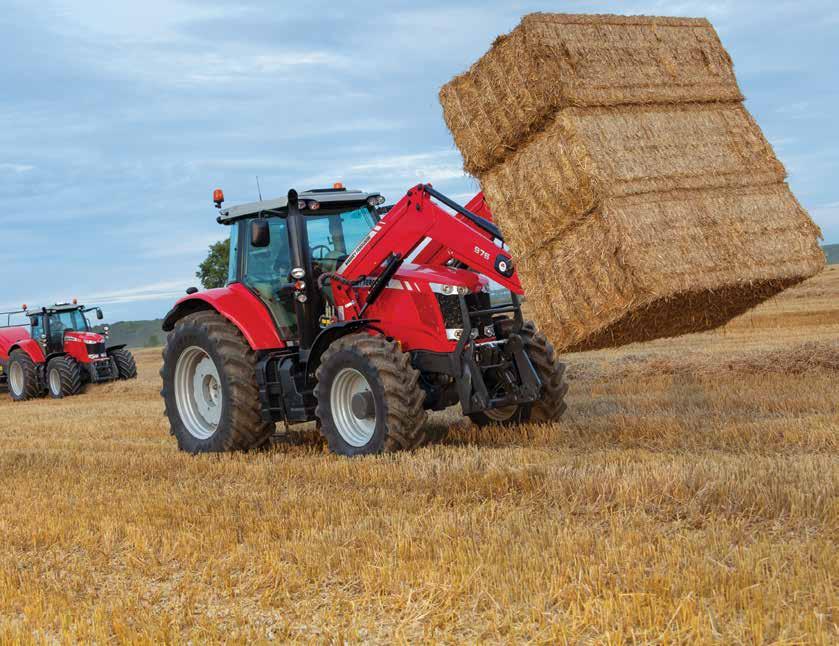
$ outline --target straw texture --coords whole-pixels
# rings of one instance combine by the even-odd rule
[[[552,237],[586,217],[597,204],[607,197],[684,189],[696,189],[769,184],[783,181],[786,172],[750,115],[738,104],[688,104],[673,106],[623,106],[616,108],[574,108],[563,110],[541,134],[500,164],[480,174],[481,185],[510,246],[519,253],[526,253],[533,243]]]
[[[587,350],[711,329],[822,269],[825,258],[819,247],[820,232],[786,186],[784,168],[743,104],[731,62],[711,25],[703,19],[535,14],[526,17],[510,35],[500,37],[484,57],[440,90],[445,119],[464,158],[466,170],[477,175],[495,217],[519,263],[519,273],[537,323],[561,350]]]
[[[703,19],[545,14],[528,14],[512,33],[498,38],[489,52],[466,72],[446,84],[439,93],[446,122],[464,158],[466,171],[475,174],[500,162],[532,134],[541,130],[546,120],[562,107],[720,101],[740,101],[742,97],[734,76],[731,60],[709,22]]]
[[[519,266],[532,311],[540,326],[557,346],[567,350],[593,349],[711,329],[723,324],[774,294],[818,272],[825,265],[817,240],[819,231],[784,183],[767,186],[680,191],[608,198],[585,223],[528,253]]]

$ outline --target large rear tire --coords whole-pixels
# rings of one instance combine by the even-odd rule
[[[332,343],[323,354],[316,373],[317,383],[314,392],[317,402],[316,414],[323,434],[331,451],[340,455],[353,456],[418,448],[429,441],[425,429],[426,412],[423,407],[425,394],[419,383],[420,373],[412,367],[409,355],[401,351],[397,343],[378,335],[359,333],[343,337]]]
[[[124,380],[133,379],[137,377],[137,369],[135,360],[131,352],[123,348],[109,352],[109,354],[114,361],[116,365],[119,379]]]
[[[275,424],[262,420],[256,374],[256,355],[239,330],[215,311],[202,311],[187,316],[178,321],[163,351],[163,366],[160,372],[163,382],[162,394],[165,404],[165,413],[169,419],[172,434],[176,437],[180,449],[191,453],[241,451],[259,448],[269,442]]]
[[[553,346],[531,321],[525,321],[519,334],[523,341],[525,350],[542,383],[540,399],[535,402],[469,414],[470,419],[480,427],[492,425],[512,426],[530,421],[539,422],[557,421],[568,407],[564,401],[568,388],[564,378],[566,366],[557,359]]]
[[[16,401],[24,401],[42,396],[43,390],[36,365],[32,360],[23,350],[15,350],[10,355],[8,366],[8,383],[10,396]]]
[[[66,356],[59,356],[50,360],[47,366],[47,386],[50,396],[54,399],[59,399],[78,394],[82,387],[81,371],[79,365],[72,357]]]

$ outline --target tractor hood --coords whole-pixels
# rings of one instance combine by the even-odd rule
[[[432,284],[459,286],[466,287],[469,292],[480,291],[489,282],[486,278],[472,271],[439,266],[430,266],[404,263],[394,275],[394,279],[405,282],[420,281]]]
[[[74,331],[71,330],[64,333],[64,337],[65,341],[75,341],[88,344],[92,344],[103,343],[105,340],[104,336],[98,333]]]

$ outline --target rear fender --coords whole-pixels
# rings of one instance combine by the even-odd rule
[[[191,314],[201,311],[216,311],[239,329],[254,351],[281,349],[287,347],[279,335],[274,321],[266,305],[241,283],[234,283],[226,287],[199,292],[180,299],[165,317],[161,328],[167,332],[172,331],[179,320]]]
[[[42,348],[38,342],[33,339],[24,339],[9,348],[9,357],[16,350],[21,350],[27,354],[34,363],[38,364],[42,364],[47,361]]]

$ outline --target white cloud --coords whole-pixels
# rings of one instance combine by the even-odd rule
[[[80,302],[93,303],[99,305],[161,300],[183,295],[185,288],[195,283],[195,278],[188,278],[181,280],[171,281],[163,281],[112,291],[92,294],[80,300]]]
[[[0,163],[0,174],[6,173],[17,174],[25,173],[34,170],[34,166],[26,164],[10,163]]]
[[[436,151],[427,153],[411,154],[383,157],[370,161],[349,165],[349,172],[357,174],[371,174],[388,179],[410,179],[424,181],[441,181],[464,178],[465,174],[461,167],[460,156],[456,151]]]

